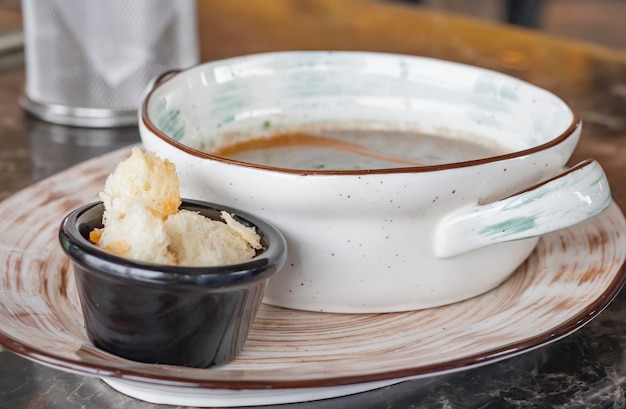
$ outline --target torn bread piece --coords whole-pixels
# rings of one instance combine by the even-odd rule
[[[191,266],[206,266],[232,264],[251,258],[255,255],[257,249],[261,249],[260,238],[253,228],[248,227],[234,220],[230,214],[222,211],[221,218],[229,218],[234,222],[235,228],[223,222],[209,219],[195,212],[182,210],[170,216],[165,223],[167,233],[170,239],[170,250],[177,255],[179,264]]]
[[[174,163],[161,159],[151,152],[142,152],[139,148],[134,147],[129,158],[119,163],[116,169],[106,180],[104,190],[100,193],[100,197],[108,214],[104,216],[107,222],[110,217],[123,218],[129,204],[139,202],[156,217],[164,220],[171,214],[177,212],[181,202],[179,181]]]
[[[176,256],[169,248],[170,241],[163,220],[155,215],[140,202],[125,204],[124,217],[108,223],[104,227],[97,245],[107,251],[120,256],[140,261],[162,264],[178,264]]]
[[[163,264],[190,266],[214,266],[242,262],[252,258],[261,247],[260,238],[255,229],[239,223],[227,211],[221,214],[224,222],[211,219],[195,212],[178,209],[181,203],[178,178],[175,167],[171,162],[161,159],[149,152],[145,153],[138,148],[133,148],[131,156],[119,164],[115,170],[107,179],[104,190],[100,195],[104,205],[103,228],[90,231],[90,240],[98,246],[111,253],[134,260]]]

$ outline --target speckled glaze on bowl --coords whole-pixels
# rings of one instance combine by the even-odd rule
[[[177,406],[210,407],[273,405],[295,402],[309,402],[300,406],[315,406],[311,401],[356,393],[411,378],[425,378],[478,367],[525,353],[567,336],[598,316],[619,292],[626,278],[626,218],[616,203],[600,215],[577,225],[542,236],[532,254],[509,279],[492,291],[462,302],[432,309],[388,314],[333,314],[291,310],[262,304],[240,355],[228,364],[205,369],[139,363],[108,354],[92,346],[85,333],[79,298],[69,260],[57,243],[58,222],[71,210],[96,198],[106,178],[131,152],[125,149],[89,160],[31,186],[0,202],[0,259],[0,345],[38,363],[85,376],[101,377],[114,388],[138,399]],[[333,406],[334,402],[322,402],[320,406]]]
[[[229,362],[239,354],[261,303],[267,281],[282,265],[286,257],[285,241],[279,231],[263,221],[239,211],[202,202],[184,200],[181,208],[196,211],[215,220],[220,220],[220,211],[225,210],[235,215],[239,221],[249,226],[254,226],[262,238],[263,249],[251,260],[236,264],[212,267],[188,267],[159,265],[132,261],[107,253],[89,242],[88,233],[101,225],[103,206],[101,202],[87,204],[71,212],[63,221],[59,233],[59,239],[62,247],[71,260],[88,337],[96,347],[121,357],[140,362],[166,364],[202,368]]]
[[[603,211],[611,202],[610,188],[600,165],[591,159],[566,170],[566,165],[581,135],[581,119],[564,101],[547,91],[507,75],[470,66],[421,57],[363,52],[285,52],[253,55],[212,62],[162,77],[147,93],[140,110],[140,134],[145,147],[176,164],[184,196],[232,205],[265,217],[283,231],[291,249],[285,268],[270,280],[264,301],[273,305],[306,310],[332,312],[392,312],[435,307],[473,297],[500,285],[531,252],[540,235],[581,222]],[[205,152],[249,135],[264,136],[295,130],[344,127],[366,129],[399,129],[505,146],[506,152],[481,159],[432,165],[346,170],[302,170],[243,162]]]

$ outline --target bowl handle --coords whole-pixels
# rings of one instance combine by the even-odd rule
[[[152,78],[144,88],[140,100],[143,101],[146,99],[147,95],[153,91],[156,86],[163,82],[180,73],[183,70],[177,69],[171,69],[158,74]]]
[[[154,77],[150,83],[151,87],[151,88],[172,77],[178,74],[183,70],[179,69],[172,69],[163,72]]]
[[[507,198],[483,205],[475,204],[459,209],[445,217],[435,231],[434,244],[434,253],[441,258],[451,257],[492,244],[534,237],[576,224],[605,210],[611,204],[611,195],[609,185],[605,174],[599,163],[593,160],[586,160],[549,180]]]
[[[150,93],[161,83],[180,73],[183,70],[179,69],[170,69],[154,76],[148,83],[144,88],[140,98],[140,108],[138,111],[139,116],[139,120],[141,123],[143,115],[143,111],[147,106],[147,98]]]

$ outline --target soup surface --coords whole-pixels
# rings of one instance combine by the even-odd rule
[[[340,129],[315,132],[303,132],[283,133],[244,140],[212,150],[209,153],[244,162],[275,167],[305,170],[351,170],[376,169],[436,165],[474,160],[507,153],[511,151],[503,146],[476,138],[431,135],[410,131],[356,129],[352,130]]]

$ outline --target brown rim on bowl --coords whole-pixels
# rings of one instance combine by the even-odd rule
[[[480,159],[435,165],[372,169],[352,170],[308,170],[294,169],[264,165],[241,161],[211,154],[192,148],[170,137],[164,133],[150,120],[147,110],[150,99],[155,91],[164,84],[181,74],[182,74],[200,65],[196,65],[187,69],[178,71],[177,70],[164,72],[154,82],[145,96],[141,104],[141,120],[145,126],[149,130],[166,143],[171,145],[190,155],[205,159],[209,159],[225,163],[252,168],[302,175],[357,175],[380,174],[410,173],[436,171],[473,166],[493,162],[511,159],[532,154],[555,146],[569,138],[582,124],[578,112],[565,101],[550,91],[543,90],[560,99],[572,114],[572,122],[565,131],[550,141],[530,148],[509,153]],[[495,72],[481,67],[468,66],[468,67]],[[497,73],[501,75],[508,76],[507,74]],[[425,59],[432,59],[425,57],[418,57]],[[280,52],[271,54],[280,54]],[[453,63],[460,65],[465,64]],[[535,85],[525,82],[530,85]]]

